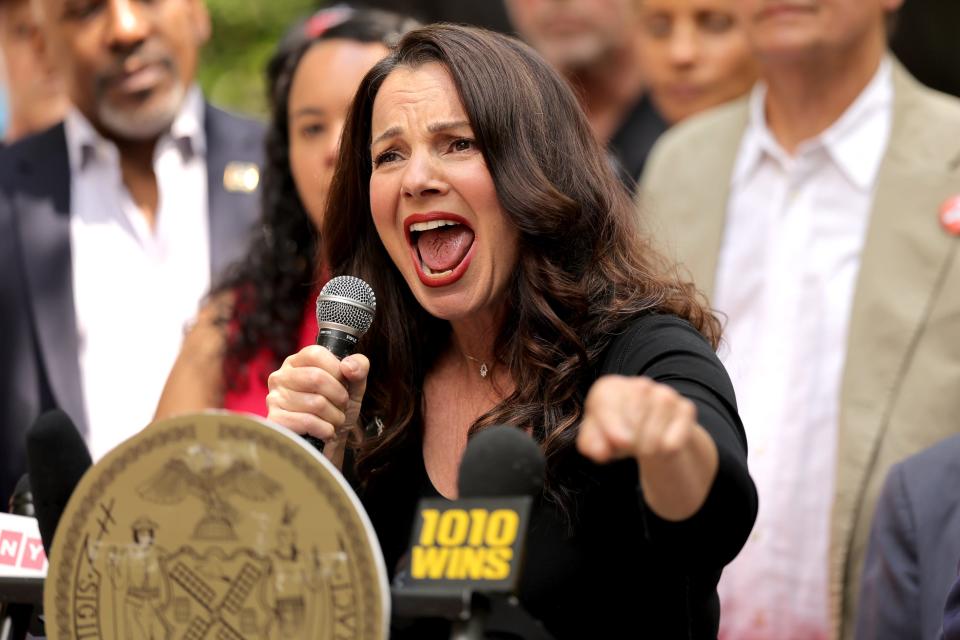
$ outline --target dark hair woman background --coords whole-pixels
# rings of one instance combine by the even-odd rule
[[[336,160],[340,134],[355,91],[364,75],[415,22],[402,16],[381,10],[356,10],[343,4],[319,11],[292,28],[281,41],[267,68],[271,117],[266,142],[266,165],[262,174],[263,221],[246,258],[210,293],[210,302],[187,337],[158,405],[157,418],[190,411],[219,407],[265,415],[266,377],[287,354],[315,340],[316,328],[312,305],[317,293],[317,237]]]
[[[347,123],[323,228],[324,255],[334,273],[360,276],[374,286],[378,316],[355,354],[341,362],[317,345],[301,349],[270,377],[269,418],[298,432],[321,437],[332,450],[356,444],[355,463],[350,469],[392,570],[407,546],[417,499],[425,495],[455,496],[457,472],[469,434],[496,423],[514,424],[540,444],[548,459],[547,488],[534,507],[520,596],[525,607],[559,638],[613,638],[632,633],[649,638],[716,638],[719,613],[715,586],[723,566],[737,554],[756,518],[756,493],[747,471],[745,441],[729,379],[714,352],[720,327],[691,284],[682,281],[641,232],[633,206],[611,170],[570,89],[535,52],[511,38],[471,28],[437,25],[407,33],[393,54],[376,65],[361,84]],[[409,637],[431,637],[421,628]]]

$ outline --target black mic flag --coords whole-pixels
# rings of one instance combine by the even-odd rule
[[[486,428],[469,441],[461,466],[458,482],[460,495],[457,500],[425,499],[420,502],[412,536],[408,585],[413,588],[462,590],[467,589],[485,592],[513,593],[517,588],[528,518],[533,497],[542,487],[545,464],[543,455],[536,443],[519,429],[509,426],[498,426]]]

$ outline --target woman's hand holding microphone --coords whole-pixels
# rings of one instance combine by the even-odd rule
[[[357,422],[369,372],[369,361],[363,354],[352,354],[339,361],[326,347],[311,345],[286,358],[281,367],[269,376],[267,397],[268,419],[301,435],[310,435],[325,442],[324,455],[339,468],[342,464],[347,435],[358,428]]]

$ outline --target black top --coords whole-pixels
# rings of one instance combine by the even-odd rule
[[[608,153],[621,180],[630,192],[634,192],[642,174],[648,154],[661,134],[668,128],[668,124],[657,111],[645,92],[631,109],[608,143]]]
[[[712,435],[719,452],[719,472],[704,506],[690,519],[675,524],[661,519],[645,507],[634,460],[599,466],[576,454],[561,472],[564,482],[576,492],[570,524],[554,503],[537,499],[532,512],[520,593],[521,604],[558,639],[633,637],[666,638],[715,638],[720,614],[716,588],[722,567],[738,553],[754,523],[757,507],[756,490],[747,472],[745,435],[736,410],[734,393],[726,372],[707,341],[687,323],[672,316],[650,315],[633,322],[625,333],[614,340],[598,373],[642,374],[669,385],[696,404],[699,423]],[[392,579],[397,562],[408,548],[418,498],[438,495],[424,469],[421,438],[413,438],[405,451],[399,451],[389,470],[361,494],[379,538]],[[395,633],[390,637],[447,638],[450,632],[417,630],[408,634]]]

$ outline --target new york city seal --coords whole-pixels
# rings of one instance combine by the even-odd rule
[[[53,640],[225,640],[254,639],[383,640],[388,633],[389,593],[382,555],[368,518],[344,478],[318,452],[295,435],[259,419],[225,412],[183,416],[153,424],[108,454],[85,474],[72,496],[56,531],[44,595],[47,635]]]

